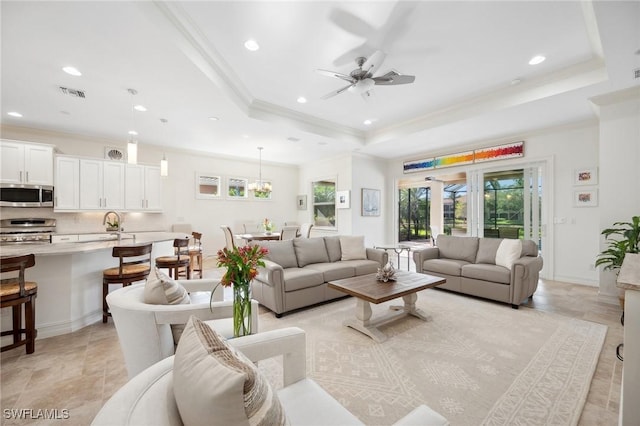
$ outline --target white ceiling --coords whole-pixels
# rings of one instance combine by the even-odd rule
[[[117,1],[32,2],[2,1],[2,124],[71,133],[126,142],[128,130],[135,126],[140,144],[178,147],[226,155],[257,157],[256,146],[265,146],[262,159],[299,165],[350,150],[387,158],[411,158],[429,151],[450,152],[462,146],[520,137],[537,129],[594,119],[589,97],[638,85],[632,73],[640,64],[640,2],[588,1],[424,1],[420,2],[220,1],[139,2]],[[369,102],[348,91],[324,101],[321,96],[347,85],[344,81],[319,74],[315,69],[326,69],[346,74],[356,68],[355,57],[372,55],[378,48],[387,54],[376,76],[392,69],[417,77],[412,85],[376,86]],[[132,101],[147,106],[148,112],[132,114],[129,87],[139,91]],[[59,85],[87,92],[85,100],[62,95]],[[80,78],[67,75],[60,69],[71,64],[84,73]],[[249,37],[258,41],[261,49],[252,53],[242,46]],[[530,66],[528,60],[539,53],[548,59],[540,65]],[[6,115],[10,110],[24,114],[20,119]],[[299,95],[308,98],[306,105],[296,102]]]

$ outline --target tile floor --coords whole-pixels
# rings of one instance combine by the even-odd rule
[[[88,425],[106,400],[127,381],[127,377],[113,322],[107,324],[97,323],[71,334],[38,340],[35,354],[26,355],[23,347],[2,353],[0,361],[0,401],[2,425],[47,424]],[[618,416],[622,362],[616,358],[615,348],[623,340],[623,329],[620,323],[621,310],[619,306],[599,298],[596,288],[550,281],[541,281],[534,298],[525,305],[533,308],[604,324],[609,327],[579,426],[617,425]],[[57,410],[58,417],[69,416],[67,421],[5,419],[5,409],[40,409]],[[212,270],[213,260],[205,261],[205,277],[217,273]]]

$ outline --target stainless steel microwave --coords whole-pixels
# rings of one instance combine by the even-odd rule
[[[9,207],[53,207],[53,186],[43,185],[11,184],[4,183],[0,185],[0,206]]]

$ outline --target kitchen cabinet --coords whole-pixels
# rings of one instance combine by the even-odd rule
[[[125,209],[129,210],[144,211],[160,211],[162,207],[161,199],[162,195],[161,190],[161,184],[160,167],[155,166],[133,165],[127,165],[125,173]]]
[[[1,157],[0,180],[4,183],[42,185],[53,185],[53,146],[47,145],[25,143],[16,141],[1,140],[0,143],[0,159]]]
[[[54,204],[54,211],[77,210],[80,208],[80,184],[79,180],[80,162],[79,158],[60,156],[56,156]]]
[[[55,244],[59,243],[63,243],[78,242],[78,235],[76,234],[70,234],[66,235],[52,235],[51,239],[51,243]]]
[[[79,184],[80,198],[80,210],[89,210],[124,209],[124,192],[125,164],[121,162],[104,160],[80,159],[80,175]]]

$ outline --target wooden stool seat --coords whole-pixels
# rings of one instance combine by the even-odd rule
[[[173,244],[175,255],[173,256],[160,256],[155,259],[155,266],[160,269],[164,268],[169,269],[169,277],[178,279],[179,275],[179,270],[182,268],[186,269],[187,279],[191,279],[190,266],[190,259],[188,256],[188,252],[189,238],[175,238]]]
[[[5,273],[18,271],[18,277],[7,278],[0,280],[0,308],[12,307],[12,329],[0,332],[0,336],[13,336],[13,343],[1,347],[0,353],[22,345],[26,345],[26,354],[32,354],[35,350],[35,341],[37,334],[35,326],[35,300],[37,296],[37,282],[25,281],[25,269],[35,266],[35,257],[32,253],[28,255],[0,258],[0,272]],[[25,327],[22,327],[23,305],[24,309]]]
[[[120,284],[124,287],[133,283],[146,280],[150,272],[152,243],[132,246],[117,246],[112,248],[112,256],[119,258],[119,265],[116,267],[108,268],[103,270],[103,323],[106,323],[110,314],[106,300],[109,290],[109,285],[114,284]]]

